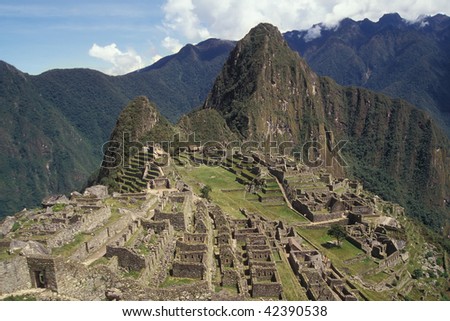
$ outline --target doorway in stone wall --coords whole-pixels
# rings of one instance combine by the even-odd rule
[[[47,284],[45,275],[45,271],[36,271],[34,272],[36,288],[47,288]]]

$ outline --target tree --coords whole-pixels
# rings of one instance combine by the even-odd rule
[[[209,200],[211,199],[210,194],[210,193],[212,190],[212,188],[208,185],[204,185],[206,186],[203,186],[200,190],[201,197],[206,199]]]
[[[335,224],[331,226],[327,233],[330,237],[331,236],[335,237],[339,247],[340,245],[341,247],[341,242],[346,236],[346,232],[344,228],[340,225]]]
[[[412,275],[411,273],[413,279],[418,279],[422,277],[423,277],[423,271],[420,269],[419,268],[415,269],[412,273]]]

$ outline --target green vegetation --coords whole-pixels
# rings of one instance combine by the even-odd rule
[[[52,210],[55,212],[58,212],[64,210],[66,206],[66,204],[56,204],[52,206]]]
[[[297,228],[298,234],[310,242],[322,252],[322,253],[328,257],[337,268],[342,270],[351,275],[361,275],[370,271],[378,266],[372,258],[365,256],[364,252],[353,245],[346,240],[343,240],[340,247],[333,246],[329,248],[328,243],[335,238],[329,235],[328,234],[328,229],[324,228],[318,229],[307,229]],[[351,263],[346,262],[352,259]]]
[[[291,36],[285,38],[292,49],[299,51],[306,61],[318,74],[328,76],[334,79],[337,83],[345,85],[355,85],[382,92],[393,97],[400,97],[421,108],[431,113],[438,122],[447,123],[447,133],[449,133],[449,117],[445,113],[446,107],[450,98],[448,90],[445,86],[449,81],[449,74],[441,75],[438,66],[449,61],[449,54],[444,43],[434,36],[440,32],[439,28],[431,27],[426,31],[408,26],[399,17],[393,24],[391,19],[381,20],[368,29],[363,27],[366,22],[358,21],[350,28],[342,28],[334,30],[322,37],[317,41],[304,42],[302,37]],[[430,25],[435,23],[437,17],[431,19]],[[429,92],[430,85],[434,88],[433,92]],[[391,64],[395,60],[395,69]],[[339,46],[335,45],[339,38]],[[368,65],[374,67],[369,70]]]
[[[20,223],[16,221],[16,223],[15,221],[12,227],[12,231],[11,229],[12,232],[16,232],[17,230],[21,228],[21,224]]]
[[[2,131],[0,142],[7,153],[0,154],[0,218],[14,213],[26,207],[31,208],[38,205],[50,190],[54,193],[68,193],[82,188],[88,179],[91,183],[98,176],[95,172],[98,168],[102,155],[98,150],[108,139],[120,112],[129,100],[139,95],[146,95],[156,102],[162,114],[174,122],[181,116],[202,103],[234,43],[224,41],[211,40],[194,46],[190,45],[179,54],[165,58],[160,63],[139,72],[117,77],[108,76],[97,71],[86,69],[76,69],[54,70],[35,76],[24,74],[4,62],[0,62],[0,82],[1,86],[0,103],[1,108],[0,127]],[[193,54],[185,54],[190,50]]]
[[[212,188],[208,185],[203,186],[200,190],[200,195],[203,199],[204,198],[208,200],[211,200],[210,193],[211,191],[212,193]]]
[[[307,301],[308,299],[296,276],[294,274],[291,268],[285,259],[281,262],[277,262],[276,267],[281,280],[280,279],[283,289],[283,294],[286,300],[291,301]]]
[[[102,257],[98,259],[91,263],[90,266],[104,265],[108,265],[109,263],[109,259],[105,257]]]
[[[76,234],[73,241],[58,248],[54,248],[52,251],[52,255],[58,256],[60,255],[66,257],[70,256],[81,244],[91,238],[91,235],[89,235],[82,233]]]
[[[345,230],[342,225],[337,225],[335,224],[330,227],[331,228],[327,231],[327,235],[331,236],[335,238],[339,247],[341,246],[342,239],[343,240],[344,240],[346,236],[346,234]]]
[[[197,194],[200,194],[200,190],[202,186],[207,185],[212,187],[211,196],[215,203],[219,205],[225,212],[237,218],[243,217],[239,209],[246,208],[247,210],[259,213],[268,219],[275,220],[284,220],[285,222],[293,224],[306,221],[306,219],[292,210],[285,204],[277,206],[268,206],[260,202],[258,196],[245,191],[244,186],[236,181],[236,176],[222,167],[210,167],[203,165],[196,167],[192,167],[188,165],[183,167],[177,167],[177,170],[184,180],[191,186]]]
[[[137,249],[139,252],[141,254],[145,256],[150,254],[150,251],[148,247],[145,243],[141,243],[137,248]],[[154,239],[152,236],[152,240]]]
[[[133,271],[128,271],[124,273],[123,274],[124,277],[129,277],[134,279],[138,279],[140,277],[141,273],[140,271],[135,271],[131,270]]]
[[[160,285],[161,288],[165,288],[169,287],[186,285],[191,284],[196,282],[197,280],[189,278],[180,278],[169,276],[164,280],[164,282],[160,284]]]
[[[424,275],[422,270],[420,269],[414,269],[412,273],[411,274],[414,279],[418,279],[423,277],[423,275]]]
[[[0,103],[0,127],[2,131],[0,142],[5,152],[0,154],[0,219],[7,215],[11,215],[25,208],[31,208],[38,205],[50,190],[62,193],[80,189],[89,175],[98,164],[98,157],[84,135],[69,121],[64,117],[63,112],[43,97],[33,84],[33,77],[24,74],[0,61],[0,82],[1,86]]]
[[[3,301],[34,301],[38,300],[34,296],[25,294],[26,295],[14,295],[8,296],[3,299]]]

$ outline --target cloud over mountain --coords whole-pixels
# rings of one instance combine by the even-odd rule
[[[216,37],[224,39],[239,39],[253,26],[261,22],[268,22],[279,26],[282,31],[297,29],[307,29],[318,23],[323,23],[328,26],[333,26],[343,19],[349,17],[355,20],[360,20],[368,18],[376,22],[384,13],[397,12],[406,19],[415,20],[422,14],[432,15],[441,12],[450,12],[450,3],[438,0],[418,1],[414,0],[400,1],[382,0],[378,1],[362,0],[302,0],[292,1],[282,0],[278,1],[266,0],[224,0],[219,2],[203,0],[167,0],[162,8],[165,14],[164,25],[168,31],[181,35],[188,41],[193,42],[203,40],[208,37]],[[310,35],[317,36],[317,28]]]
[[[108,45],[102,47],[94,43],[89,51],[89,55],[93,57],[98,58],[113,65],[105,71],[107,73],[111,75],[118,75],[127,73],[133,71],[142,67],[142,58],[135,52],[131,48],[127,51],[123,52],[119,49],[115,43]]]

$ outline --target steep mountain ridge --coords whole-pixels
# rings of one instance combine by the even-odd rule
[[[330,29],[317,24],[316,28],[320,28],[320,35],[315,38],[308,36],[308,31],[293,31],[285,33],[285,37],[291,48],[300,53],[310,65],[319,75],[328,76],[336,80],[339,84],[361,86],[387,94],[394,97],[402,98],[419,107],[430,112],[446,131],[450,134],[450,94],[447,89],[450,83],[450,17],[438,14],[432,17],[424,17],[415,22],[406,21],[397,14],[386,14],[376,22],[368,20],[356,21],[347,18],[340,22],[338,27]]]
[[[2,152],[0,156],[0,216],[6,213],[10,214],[25,207],[34,205],[46,195],[64,190],[71,190],[83,186],[86,182],[86,173],[96,166],[91,147],[84,136],[80,134],[59,110],[42,98],[37,88],[33,85],[30,77],[7,64],[0,62],[0,144]]]
[[[238,43],[225,64],[204,104],[203,109],[215,108],[223,115],[229,127],[244,139],[254,139],[258,140],[271,139],[278,141],[287,140],[292,141],[297,144],[306,139],[312,134],[324,133],[323,127],[320,129],[311,122],[300,122],[299,120],[306,117],[323,120],[323,108],[314,108],[315,88],[318,78],[296,52],[291,51],[277,29],[268,24],[260,24]],[[267,105],[273,108],[260,108]]]
[[[427,114],[406,102],[361,88],[343,87],[328,78],[318,77],[297,54],[290,49],[277,29],[269,24],[261,24],[254,28],[236,45],[206,100],[203,109],[216,109],[224,118],[229,128],[244,140],[292,141],[296,147],[313,140],[323,143],[328,131],[335,139],[348,141],[345,153],[349,167],[345,169],[346,173],[364,179],[368,188],[391,200],[399,202],[406,207],[411,215],[419,217],[428,224],[437,227],[442,224],[444,217],[449,214],[445,204],[450,194],[449,181],[449,140]]]
[[[124,167],[128,165],[131,157],[137,153],[148,143],[157,142],[172,141],[175,130],[171,124],[157,109],[154,103],[150,102],[148,98],[144,96],[139,96],[128,103],[119,116],[114,129],[111,134],[109,141],[104,146],[104,155],[102,164],[96,181],[114,188],[118,172]]]

